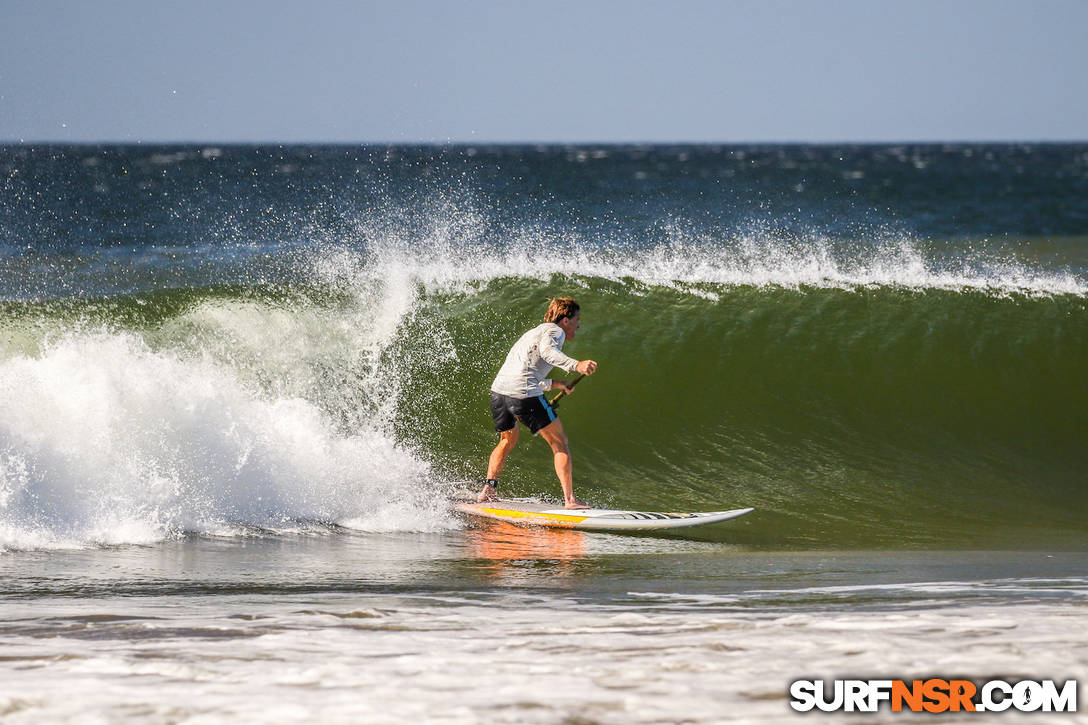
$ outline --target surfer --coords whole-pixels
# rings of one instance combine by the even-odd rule
[[[544,378],[553,367],[592,376],[598,365],[594,360],[577,361],[561,352],[565,339],[573,339],[580,326],[580,306],[573,298],[560,297],[551,300],[542,324],[523,334],[510,350],[491,387],[490,405],[499,441],[490,456],[486,481],[477,501],[497,500],[497,480],[510,453],[518,440],[518,420],[534,434],[539,434],[551,447],[554,457],[554,466],[562,488],[567,509],[589,508],[573,494],[572,464],[568,440],[557,414],[544,396],[544,392],[556,388],[569,395],[573,390],[572,382]]]

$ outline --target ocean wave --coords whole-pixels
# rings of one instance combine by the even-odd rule
[[[979,253],[948,266],[920,243],[889,240],[864,252],[832,240],[801,241],[773,235],[719,242],[676,227],[654,247],[594,243],[536,228],[495,242],[486,217],[464,214],[453,224],[361,226],[353,238],[304,246],[290,281],[6,305],[0,332],[0,547],[17,548],[147,542],[194,532],[231,535],[308,529],[310,523],[417,530],[448,526],[442,492],[454,482],[479,477],[493,438],[485,400],[490,379],[514,338],[539,318],[548,297],[570,293],[582,300],[584,328],[568,352],[601,361],[602,370],[563,409],[564,422],[589,452],[578,456],[579,491],[605,505],[672,510],[754,505],[761,513],[755,530],[734,526],[727,535],[761,545],[928,546],[1029,539],[1038,531],[1067,543],[1082,536],[1083,429],[1086,284],[1081,278]],[[505,475],[504,488],[517,496],[555,494],[547,450],[527,441]]]

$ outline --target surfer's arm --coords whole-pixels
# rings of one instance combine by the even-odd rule
[[[546,391],[554,389],[561,389],[565,394],[569,394],[573,391],[573,386],[570,381],[547,379],[541,382],[542,388]]]
[[[541,359],[554,367],[557,367],[569,373],[574,372],[578,365],[578,361],[562,353],[560,345],[564,334],[558,326],[549,326],[555,329],[546,330],[542,336],[538,348]]]

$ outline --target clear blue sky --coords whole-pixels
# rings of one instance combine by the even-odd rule
[[[0,141],[530,142],[1088,140],[1088,0],[782,0],[697,2],[460,0],[324,1],[0,0]]]

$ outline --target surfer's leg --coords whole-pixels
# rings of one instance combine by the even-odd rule
[[[565,507],[569,509],[578,508],[588,508],[588,506],[576,498],[573,493],[573,486],[572,463],[568,440],[560,420],[558,418],[538,431],[539,435],[547,441],[552,449],[554,457],[554,466],[563,491],[565,502]]]
[[[516,424],[514,428],[499,433],[500,438],[498,443],[490,455],[487,476],[488,480],[497,480],[506,463],[508,457],[518,440],[518,429]],[[498,499],[496,487],[486,483],[478,497],[479,502]]]
[[[489,461],[487,478],[497,480],[503,469],[510,453],[518,441],[519,434],[517,426],[499,433],[500,438],[498,443],[492,452]]]

